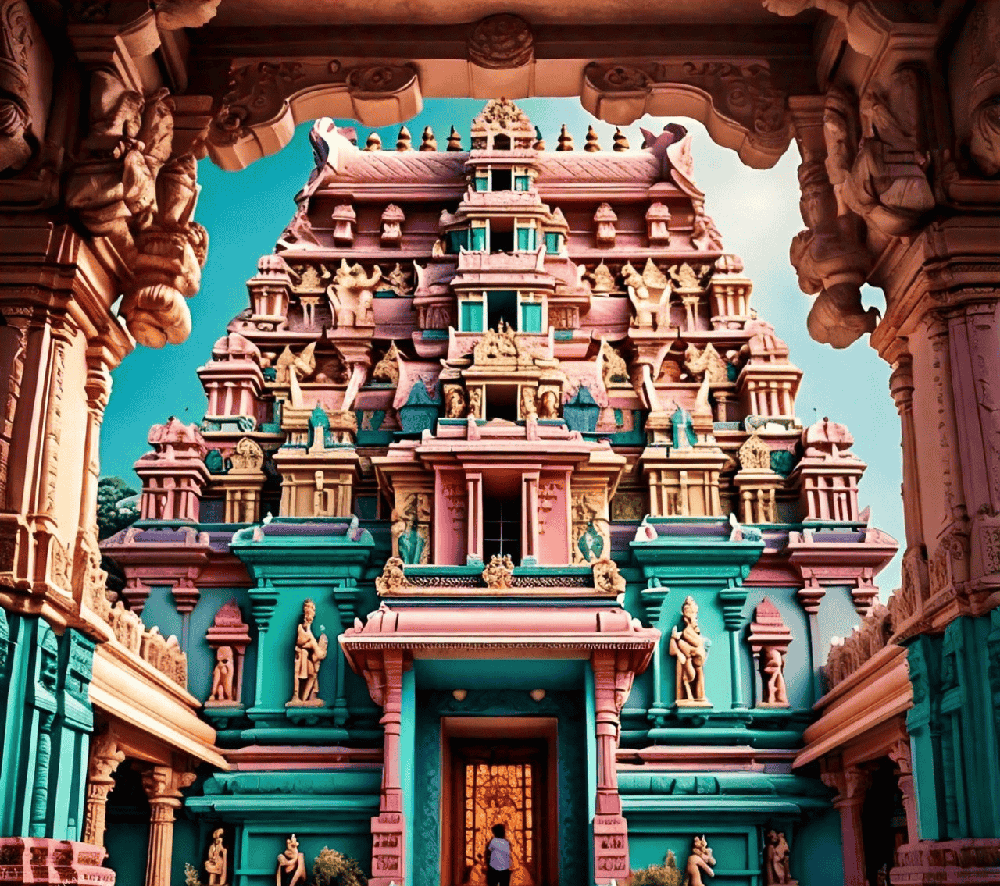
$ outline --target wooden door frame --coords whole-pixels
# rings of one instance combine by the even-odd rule
[[[537,803],[536,814],[543,813],[537,824],[538,845],[537,850],[540,862],[541,882],[538,886],[558,886],[559,833],[558,772],[558,721],[556,717],[462,717],[448,716],[441,718],[441,743],[440,752],[441,768],[440,823],[440,886],[456,886],[452,883],[454,863],[453,851],[456,829],[464,823],[456,818],[451,740],[455,738],[478,740],[514,739],[543,740],[547,746],[547,762],[544,782],[546,797]]]

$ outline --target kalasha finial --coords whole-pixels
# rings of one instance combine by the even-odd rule
[[[438,147],[432,128],[430,126],[426,126],[423,131],[420,149],[422,151],[436,151]]]
[[[557,151],[572,151],[574,148],[572,135],[568,131],[566,124],[563,124],[558,139]]]
[[[584,149],[587,152],[597,152],[601,150],[598,135],[592,126],[588,126],[588,130],[586,135],[586,139]]]
[[[382,143],[380,135],[374,131],[369,134],[364,149],[366,151],[378,151],[382,150]]]
[[[461,137],[453,125],[452,127],[447,142],[447,151],[462,151]]]
[[[410,133],[406,126],[402,126],[399,131],[396,146],[396,151],[408,151],[412,150],[412,141]]]
[[[630,145],[628,139],[621,131],[617,126],[613,138],[613,149],[616,153],[630,150]]]
[[[536,140],[533,146],[535,150],[541,151],[545,150],[546,145],[540,129],[537,125],[535,128]]]

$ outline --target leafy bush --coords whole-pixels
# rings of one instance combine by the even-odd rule
[[[185,886],[202,886],[197,869],[189,863],[185,863],[184,869],[185,875]]]
[[[668,851],[664,865],[652,865],[646,868],[633,872],[628,886],[681,886],[682,880],[682,873],[678,870],[675,856],[672,851]]]
[[[316,886],[367,886],[367,881],[358,862],[324,846],[314,862],[313,871]]]
[[[138,502],[133,498],[138,494],[119,477],[104,477],[98,481],[97,504],[97,521],[99,538],[104,539],[127,527],[137,520],[140,514]]]

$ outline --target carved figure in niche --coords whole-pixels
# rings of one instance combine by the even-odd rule
[[[678,266],[672,266],[667,270],[677,292],[702,292],[706,282],[706,278],[711,272],[711,265],[699,265],[696,270],[690,263],[685,262]]]
[[[557,392],[552,389],[546,389],[540,392],[537,405],[538,414],[538,418],[543,419],[557,419],[559,416],[559,398]]]
[[[482,388],[478,387],[469,392],[468,407],[467,415],[472,418],[482,418],[482,401],[483,393]]]
[[[390,529],[391,535],[392,553],[394,558],[399,558],[400,554],[399,547],[399,541],[408,528],[408,522],[399,509],[393,509],[390,518],[391,524]]]
[[[602,261],[589,276],[592,281],[592,292],[601,294],[605,294],[609,293],[615,289],[615,277],[605,263]]]
[[[205,870],[208,875],[208,886],[226,886],[228,879],[228,852],[223,843],[224,831],[220,827],[213,832],[213,840],[208,849],[208,857],[204,865]]]
[[[445,407],[445,414],[447,418],[460,418],[465,416],[467,406],[463,389],[459,385],[446,386],[444,391]]]
[[[316,613],[315,603],[308,598],[303,605],[303,622],[298,624],[294,664],[294,689],[293,696],[286,706],[322,706],[324,702],[318,696],[318,675],[322,661],[327,657],[328,641],[326,634],[322,632],[318,640],[311,630]]]
[[[301,381],[309,377],[315,370],[316,365],[315,350],[316,342],[310,342],[299,355],[294,355],[288,345],[278,358],[276,364],[276,384],[291,384],[291,375],[294,371],[296,381]]]
[[[276,886],[306,886],[306,871],[304,854],[298,848],[298,842],[294,833],[286,840],[286,849],[277,856]]]
[[[394,291],[396,295],[402,297],[408,295],[410,291],[409,274],[403,270],[400,264],[396,263],[394,267],[390,272],[387,279],[390,288]]]
[[[573,554],[574,562],[592,562],[599,558],[606,557],[610,551],[610,538],[608,521],[603,518],[604,496],[599,492],[575,492],[572,497],[573,537]]]
[[[669,302],[671,291],[669,280],[649,258],[641,275],[629,262],[622,269],[622,277],[635,312],[632,322],[632,327],[650,329],[665,329],[669,327]]]
[[[397,511],[393,511],[394,517],[392,531],[396,547],[396,554],[405,564],[414,564],[427,561],[426,553],[429,543],[429,526],[431,518],[430,496],[420,493],[412,493],[407,496],[405,505]],[[400,520],[404,524],[400,530]]]
[[[235,664],[233,648],[227,645],[217,647],[216,654],[216,663],[213,670],[212,685],[209,700],[218,702],[229,701],[235,701],[234,679],[235,675]]]
[[[537,419],[536,397],[534,389],[526,386],[521,388],[521,417],[524,421]]]
[[[770,830],[766,833],[765,844],[765,850],[764,881],[767,886],[785,886],[795,883],[791,876],[790,869],[790,849],[784,833]]]
[[[514,566],[511,555],[493,555],[482,574],[482,578],[489,589],[508,589],[512,587],[512,581]]]
[[[486,361],[517,361],[520,355],[515,329],[501,319],[496,330],[487,329],[480,340],[476,344],[473,351],[474,364],[480,364]]]
[[[620,384],[628,384],[629,380],[628,369],[626,361],[616,349],[608,343],[607,338],[602,338],[599,354],[601,361],[602,378],[605,388]]]
[[[382,229],[380,238],[382,245],[400,245],[402,237],[402,225],[405,220],[405,215],[402,209],[393,203],[386,207],[381,217]]]
[[[605,556],[592,562],[592,568],[595,588],[599,591],[618,596],[625,593],[626,585],[625,579],[621,576],[617,566],[614,561]]]
[[[687,862],[685,886],[703,886],[702,873],[714,878],[713,866],[717,863],[704,835],[693,837],[692,850]]]
[[[689,344],[685,352],[685,365],[690,373],[696,374],[705,373],[704,378],[712,385],[726,384],[728,380],[728,371],[725,359],[718,352],[710,341],[700,353],[695,344]]]
[[[763,703],[767,705],[782,706],[788,704],[787,689],[783,673],[785,658],[780,649],[772,646],[763,648],[760,658],[760,664],[763,687]]]
[[[399,364],[400,354],[396,346],[394,341],[392,341],[389,348],[383,358],[378,362],[373,370],[372,376],[374,380],[388,383],[398,385],[400,378]]]
[[[353,326],[374,326],[373,301],[375,288],[383,278],[379,265],[374,266],[371,276],[367,275],[363,267],[358,263],[348,267],[346,259],[342,259],[332,284],[326,287],[338,328],[349,328]]]
[[[245,437],[239,440],[231,457],[232,464],[231,473],[252,474],[260,472],[264,461],[264,453],[260,446],[251,438]]]
[[[444,240],[439,238],[434,243],[432,247],[432,252],[431,254],[432,258],[438,258],[446,256],[446,245]]]
[[[683,629],[679,632],[676,626],[672,629],[669,645],[669,653],[677,658],[677,704],[681,706],[694,704],[703,705],[708,703],[705,697],[704,667],[708,656],[708,644],[701,634],[698,622],[698,605],[692,597],[688,595],[682,606]]]

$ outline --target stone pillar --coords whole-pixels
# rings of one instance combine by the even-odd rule
[[[194,782],[194,773],[177,772],[171,765],[156,765],[143,774],[142,781],[150,806],[150,821],[145,886],[171,886],[171,865],[173,842],[173,826],[175,811],[181,804],[181,790]]]
[[[818,623],[818,613],[822,599],[825,595],[825,590],[814,580],[807,584],[797,592],[798,600],[807,614],[807,620],[811,655],[810,659],[814,702],[823,695],[823,686],[821,669],[824,658],[825,649],[821,645],[820,635]]]
[[[403,654],[400,650],[385,650],[381,664],[381,673],[374,671],[365,674],[373,700],[383,708],[381,722],[384,732],[383,770],[380,794],[380,813],[371,820],[373,841],[371,886],[404,886],[406,878],[405,863],[405,837],[406,831],[400,775],[400,742],[402,698]]]
[[[466,473],[466,528],[467,532],[466,549],[467,559],[483,561],[483,514],[482,475],[478,473]]]
[[[539,476],[538,472],[530,473],[525,472],[522,476],[522,503],[521,556],[523,561],[530,563],[537,562],[538,554],[539,520],[538,497]]]
[[[630,871],[629,862],[627,823],[623,816],[617,783],[616,754],[620,732],[619,714],[631,684],[632,671],[622,672],[616,666],[616,657],[614,651],[598,651],[593,653],[591,664],[594,672],[597,752],[597,792],[593,830],[594,834],[594,866],[596,883],[603,884],[628,877]]]
[[[916,794],[912,769],[912,759],[909,738],[902,738],[893,745],[889,752],[889,757],[898,769],[897,782],[902,795],[907,824],[907,844],[919,843],[920,837],[919,820],[917,808]]]
[[[126,756],[118,748],[110,732],[104,732],[91,740],[87,787],[83,842],[100,846],[104,846],[105,819],[107,798],[114,786],[113,773]]]
[[[866,878],[862,820],[862,807],[870,780],[870,774],[856,766],[843,769],[824,772],[821,777],[825,784],[839,792],[832,802],[841,815],[842,848],[845,886],[868,886]]]

